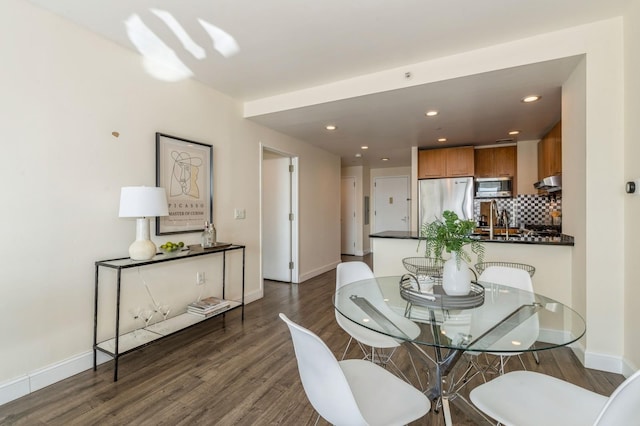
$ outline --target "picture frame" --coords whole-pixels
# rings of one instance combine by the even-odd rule
[[[164,235],[194,232],[202,232],[205,221],[213,222],[213,147],[207,144],[156,132],[156,185],[165,189],[167,197],[169,216],[158,217],[156,221],[156,235]]]

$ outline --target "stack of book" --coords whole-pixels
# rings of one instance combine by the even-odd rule
[[[187,307],[187,312],[191,314],[203,317],[209,317],[217,314],[227,309],[230,305],[229,301],[215,297],[209,297],[190,303]]]

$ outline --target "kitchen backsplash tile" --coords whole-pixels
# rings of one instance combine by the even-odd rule
[[[555,198],[544,195],[518,195],[517,197],[496,199],[498,210],[500,213],[505,208],[508,214],[510,227],[519,227],[521,223],[528,225],[541,226],[560,225],[562,206],[562,200],[560,196]],[[474,202],[474,217],[478,223],[480,219],[480,202],[489,200],[485,200],[476,199]],[[558,218],[555,223],[553,222],[552,211],[557,211]]]

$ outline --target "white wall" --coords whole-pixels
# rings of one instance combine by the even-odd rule
[[[191,80],[169,83],[154,80],[144,72],[140,56],[20,0],[0,1],[0,25],[5,36],[0,39],[3,65],[0,69],[0,127],[2,131],[4,165],[1,170],[5,200],[0,223],[0,234],[5,242],[0,249],[3,271],[0,287],[0,340],[2,344],[0,370],[0,403],[89,367],[92,338],[94,264],[95,260],[125,256],[135,233],[135,222],[118,218],[119,187],[129,185],[155,185],[155,132],[159,131],[212,145],[214,150],[214,216],[219,240],[247,244],[246,287],[249,300],[261,297],[259,225],[259,141],[300,157],[300,272],[307,278],[339,263],[339,198],[340,158],[242,119],[242,107],[238,102]],[[188,244],[200,242],[196,233],[153,238],[156,243],[179,239]],[[194,265],[175,272],[191,285]],[[246,220],[233,220],[233,208],[246,208]],[[49,368],[62,364],[69,367],[59,374]],[[113,130],[121,133],[119,138],[112,137]]]
[[[572,261],[572,293],[571,306],[584,317],[588,315],[587,302],[587,271],[585,267],[587,252],[587,218],[585,214],[586,206],[587,192],[583,189],[586,178],[586,154],[587,150],[586,139],[586,57],[579,64],[564,84],[562,91],[562,110],[563,120],[562,131],[563,143],[562,147],[563,163],[563,233],[574,236],[575,240]],[[589,327],[585,341],[588,341],[594,327]]]
[[[578,220],[577,215],[586,216],[585,233],[576,235],[579,244],[585,244],[586,252],[584,267],[587,328],[587,350],[585,362],[587,367],[621,372],[623,351],[624,315],[624,257],[619,255],[624,249],[624,178],[623,174],[624,154],[624,103],[622,33],[622,19],[616,19],[602,24],[599,31],[590,32],[585,38],[587,46],[586,60],[585,131],[585,156],[584,183],[578,183],[578,175],[568,182],[576,182],[575,187],[563,186],[563,192],[575,191],[587,195],[584,213],[563,197],[563,223]],[[571,128],[572,124],[565,118],[563,122],[563,140],[569,144],[583,142],[574,139],[565,127]],[[563,167],[563,178],[574,173],[582,173],[578,168],[573,172]],[[569,207],[568,215],[564,216],[564,207]],[[602,228],[603,220],[607,223],[606,230]],[[575,291],[580,292],[580,287],[576,286]],[[562,163],[571,163],[569,158]]]
[[[624,22],[625,70],[625,91],[628,95],[625,99],[625,149],[624,172],[625,180],[640,179],[640,123],[638,116],[640,109],[640,82],[637,77],[640,73],[640,1],[632,0]],[[628,362],[628,373],[640,367],[640,338],[637,325],[640,324],[640,290],[637,265],[640,254],[638,219],[640,215],[640,196],[627,196],[625,198],[624,258],[625,262],[625,285],[624,292],[625,322],[628,326],[624,329],[624,350],[625,358]]]

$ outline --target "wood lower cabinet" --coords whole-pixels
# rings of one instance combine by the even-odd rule
[[[450,177],[469,176],[474,176],[474,148],[470,146],[468,147],[463,147],[423,150],[418,150],[418,179]]]
[[[559,122],[538,142],[538,179],[542,179],[546,177],[558,175],[562,173],[562,133],[561,122]]]

